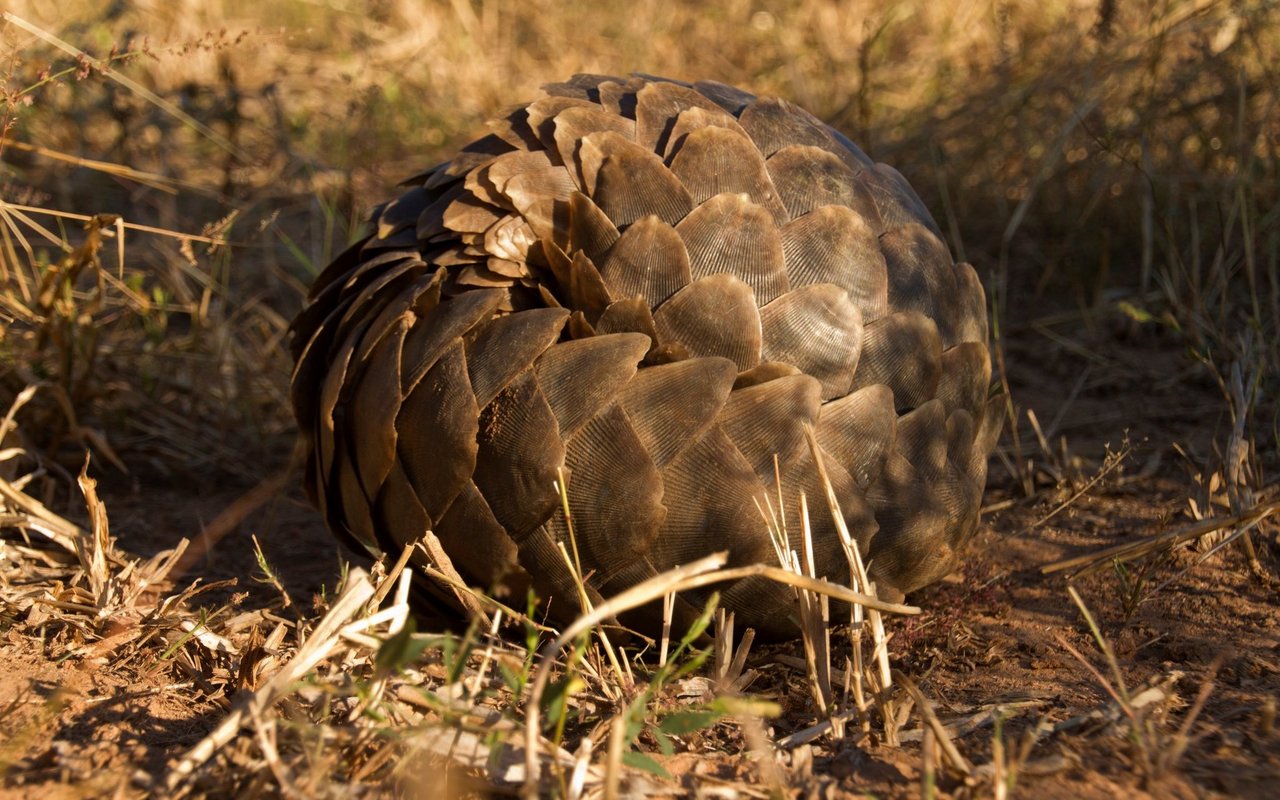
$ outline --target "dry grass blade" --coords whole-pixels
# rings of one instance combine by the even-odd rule
[[[675,606],[676,594],[672,593],[663,596],[663,625],[660,639],[659,660],[659,666],[664,666],[667,662],[670,645],[670,638]]]
[[[933,800],[936,796],[936,766],[938,758],[937,749],[937,736],[932,726],[925,726],[921,749],[921,759],[922,763],[920,793],[922,800]]]
[[[879,610],[872,606],[856,604],[850,607],[851,673],[845,680],[846,696],[851,690],[864,735],[870,733],[870,703],[865,685],[869,681],[883,721],[886,744],[897,745],[896,706],[891,693],[892,673],[888,656],[887,639],[883,619]],[[858,545],[850,533],[827,470],[820,446],[811,427],[806,432],[808,443],[824,487],[829,510],[837,529],[848,564],[850,587],[876,596],[875,585],[870,579]],[[873,677],[865,664],[863,648],[863,630],[869,627],[871,635],[872,657],[878,671]]]
[[[717,608],[714,615],[713,638],[713,650],[714,674],[717,681],[723,682],[728,672],[733,650],[735,615],[723,608]]]
[[[1180,671],[1171,672],[1165,680],[1136,694],[1130,693],[1113,650],[1074,587],[1068,587],[1068,591],[1084,617],[1109,667],[1111,678],[1107,678],[1061,636],[1057,637],[1061,645],[1088,670],[1113,701],[1114,711],[1101,717],[1115,719],[1122,715],[1128,720],[1128,737],[1134,749],[1135,760],[1147,786],[1172,769],[1185,752],[1192,739],[1190,732],[1205,706],[1214,686],[1214,681],[1224,659],[1220,654],[1209,667],[1194,701],[1184,716],[1183,721],[1171,736],[1160,730],[1163,710],[1174,695],[1171,685],[1183,676]],[[1055,731],[1077,726],[1099,715],[1095,714],[1062,722],[1053,727]]]
[[[423,540],[414,545],[415,549],[426,550],[430,564],[435,562],[436,566],[427,566],[422,569],[429,578],[454,593],[455,598],[463,609],[474,618],[479,618],[485,625],[490,624],[489,610],[502,613],[510,619],[543,633],[553,633],[554,629],[495,599],[488,594],[466,584],[447,557],[438,539],[432,532],[427,531]],[[437,556],[442,557],[440,561],[435,560]]]
[[[993,724],[1009,712],[1026,710],[1043,707],[1047,701],[1041,700],[1029,700],[1012,702],[987,704],[983,706],[976,712],[964,717],[944,722],[947,733],[953,739],[961,738],[974,731]],[[900,734],[900,742],[920,742],[928,726],[926,725],[920,728],[904,731]]]
[[[424,554],[428,562],[433,565],[435,569],[428,569],[427,574],[438,583],[446,587],[461,608],[473,618],[478,618],[487,622],[489,618],[480,594],[470,589],[456,569],[438,537],[431,531],[426,531],[421,540],[413,546]]]
[[[231,243],[225,238],[209,236],[126,221],[121,217],[117,217],[116,225],[121,229],[134,231],[179,240],[183,242],[196,242],[209,245],[225,246]],[[0,201],[0,205],[7,211],[18,211],[45,215],[82,222],[91,222],[94,216],[46,208],[11,203]],[[47,232],[48,238],[57,239],[51,232]],[[125,259],[121,258],[121,264]]]
[[[1250,458],[1251,449],[1248,425],[1263,367],[1258,364],[1251,329],[1242,338],[1240,345],[1241,358],[1231,364],[1229,376],[1225,381],[1218,377],[1231,414],[1232,422],[1223,457],[1223,463],[1227,493],[1232,513],[1239,516],[1247,507],[1255,505],[1255,495],[1250,479],[1257,475]],[[1256,575],[1266,576],[1247,527],[1242,527],[1231,535],[1241,542],[1250,567]],[[1242,361],[1250,362],[1251,375],[1245,379]],[[1261,315],[1257,313],[1257,295],[1254,289],[1255,318],[1260,319]],[[1246,382],[1250,388],[1246,391]]]
[[[804,591],[797,591],[797,596],[802,642],[804,649],[811,694],[815,704],[823,716],[830,716],[834,700],[831,681],[830,634],[829,602],[826,597]],[[801,541],[802,549],[796,573],[812,578],[816,577],[810,519],[806,496],[801,492]]]
[[[1226,657],[1220,654],[1212,662],[1192,704],[1185,714],[1183,719],[1170,744],[1159,753],[1156,766],[1157,774],[1162,774],[1171,770],[1182,757],[1192,740],[1191,731],[1214,688],[1214,682]]]
[[[839,712],[816,724],[779,738],[774,745],[781,750],[790,750],[816,741],[835,730],[840,724],[857,719],[862,716],[862,710],[856,709]],[[843,737],[846,742],[856,743],[864,739],[867,734],[861,732]]]
[[[1095,678],[1130,721],[1131,739],[1137,750],[1140,765],[1150,774],[1151,757],[1150,746],[1143,732],[1140,709],[1144,706],[1131,697],[1113,649],[1101,631],[1087,607],[1073,586],[1068,586],[1068,591],[1087,623],[1099,648],[1103,654],[1111,673],[1111,681],[1105,677],[1080,653],[1059,635],[1058,640]]]
[[[605,771],[604,796],[607,800],[613,800],[617,799],[622,770],[622,758],[625,741],[626,719],[624,715],[619,714],[614,717],[609,726],[610,733],[609,737]]]
[[[923,612],[920,607],[907,604],[888,602],[873,595],[857,592],[839,584],[802,575],[760,563],[741,567],[725,569],[690,576],[676,584],[677,590],[693,589],[724,582],[730,582],[752,577],[763,577],[781,584],[801,589],[842,602],[861,605],[881,612],[902,615],[918,615]],[[650,580],[662,586],[661,575]],[[642,604],[657,598],[651,597],[638,603]],[[627,605],[622,611],[635,606]],[[623,597],[620,593],[615,599]]]
[[[6,507],[22,517],[23,527],[38,532],[70,555],[79,552],[80,542],[88,536],[82,529],[51,511],[38,501],[23,492],[6,479],[0,477],[0,498]]]
[[[461,729],[451,726],[431,726],[420,726],[407,737],[410,755],[430,755],[441,761],[489,776],[495,790],[501,789],[503,794],[509,793],[509,787],[519,785],[525,781],[525,769],[523,758],[524,745],[519,730],[502,730],[503,736],[497,743],[492,743],[492,737],[483,732]],[[553,757],[560,767],[572,768],[579,762],[570,754],[558,750]],[[602,771],[588,766],[583,775],[584,784],[587,779],[598,785],[604,778]]]
[[[43,40],[78,59],[83,59],[105,76],[118,83],[203,135],[226,151],[247,163],[251,160],[232,143],[207,125],[194,118],[172,102],[158,95],[127,76],[121,74],[107,63],[88,54],[51,33],[9,12],[0,12],[1,19]]]
[[[1116,561],[1128,561],[1156,552],[1167,550],[1178,545],[1224,529],[1252,526],[1268,518],[1280,509],[1280,499],[1258,504],[1242,514],[1203,520],[1172,531],[1167,531],[1138,540],[1105,548],[1079,556],[1061,560],[1041,567],[1041,573],[1049,574],[1066,570],[1079,569],[1078,575],[1087,575]]]
[[[743,733],[755,763],[757,780],[768,788],[769,796],[773,798],[781,798],[787,796],[787,782],[778,764],[775,746],[770,740],[760,719],[754,716],[748,716],[742,720]]]
[[[1123,673],[1113,650],[1088,608],[1074,586],[1068,586],[1067,591],[1080,611],[1088,626],[1111,671],[1115,684],[1113,695],[1117,700],[1127,704],[1129,700],[1129,694],[1125,684]]]
[[[48,159],[94,170],[133,181],[170,194],[175,194],[180,189],[211,195],[217,194],[203,185],[176,177],[136,169],[122,164],[68,155],[45,147],[10,138],[0,138],[0,149],[12,148],[32,153]],[[46,213],[73,219],[81,219],[84,215],[11,203],[10,207],[33,213]]]
[[[558,543],[562,557],[574,582],[580,606],[583,614],[590,614],[592,610],[592,603],[589,596],[582,568],[573,519],[568,499],[568,486],[563,468],[558,468],[555,486],[560,498],[572,555],[563,542]],[[602,628],[596,628],[595,632],[608,659],[611,668],[618,681],[618,685],[626,689],[630,688],[630,683],[607,632]],[[606,691],[612,691],[612,686],[605,684]]]
[[[966,777],[973,773],[973,766],[959,753],[946,728],[938,718],[930,703],[915,683],[908,677],[898,672],[898,680],[915,702],[925,723],[933,733],[942,752],[955,770]]]
[[[717,609],[717,622],[715,632],[715,669],[719,690],[724,693],[736,694],[745,690],[756,676],[755,671],[746,671],[746,665],[755,636],[755,631],[749,628],[744,631],[741,640],[735,650],[733,643],[733,614],[729,613],[726,618],[724,609]]]
[[[87,456],[78,478],[90,515],[91,527],[89,537],[76,539],[77,554],[88,577],[90,587],[99,608],[106,610],[115,598],[116,590],[112,574],[107,565],[107,555],[112,548],[106,511],[96,492],[96,481],[88,476],[89,460]]]
[[[558,653],[568,643],[611,617],[689,586],[682,585],[693,579],[719,569],[727,559],[726,554],[715,554],[647,580],[610,599],[576,620],[554,639],[543,646],[538,665],[530,685],[525,727],[525,740],[529,745],[526,750],[525,769],[526,778],[523,791],[526,796],[536,797],[538,793],[539,753],[534,744],[540,741],[540,703]]]

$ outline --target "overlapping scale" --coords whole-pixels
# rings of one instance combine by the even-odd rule
[[[934,320],[945,348],[957,343],[956,337],[958,324],[955,300],[958,293],[955,271],[945,245],[932,231],[918,223],[910,223],[890,229],[880,236],[880,241],[887,267],[890,303],[897,309],[916,311]]]
[[[698,440],[713,423],[729,397],[736,368],[732,361],[721,358],[695,358],[641,370],[622,392],[620,402],[656,466],[663,468],[692,442]]]
[[[669,224],[677,223],[694,207],[693,202],[677,177],[670,172],[655,153],[614,133],[608,132],[589,135],[582,140],[579,148],[581,161],[580,170],[587,193],[620,229],[652,213]]]
[[[678,344],[689,356],[729,358],[741,370],[749,369],[759,363],[762,343],[761,322],[752,288],[733,275],[721,273],[698,279],[679,291],[657,309],[654,316],[661,345]]]
[[[568,315],[564,309],[534,309],[499,317],[479,327],[465,340],[468,369],[476,402],[482,407],[487,406],[517,375],[531,366],[534,362],[558,337]]]
[[[767,159],[766,167],[782,202],[792,219],[799,218],[815,209],[828,205],[843,206],[854,210],[867,227],[877,234],[884,230],[870,193],[855,177],[855,172],[838,156],[826,149],[812,145],[792,144],[781,148]]]
[[[612,246],[601,264],[600,273],[613,296],[621,298],[642,297],[652,308],[657,306],[692,281],[688,252],[683,240],[673,227],[654,215],[641,218],[629,227]]]
[[[664,153],[676,121],[682,112],[688,109],[700,107],[713,112],[721,110],[714,102],[691,88],[672,82],[653,81],[645,83],[635,94],[636,142],[651,152]]]
[[[863,322],[872,322],[889,311],[889,281],[887,264],[877,236],[862,216],[847,207],[836,205],[826,205],[815,209],[785,225],[781,230],[782,244],[789,279],[793,289],[813,284],[833,284],[844,289],[861,312]]]
[[[564,465],[564,446],[555,416],[535,380],[533,370],[529,369],[506,387],[494,401],[481,410],[477,437],[478,449],[474,478],[475,483],[488,502],[495,517],[518,542],[548,518],[559,500],[555,487],[558,469]]]
[[[785,269],[781,238],[770,214],[743,194],[723,193],[715,196],[698,206],[676,226],[676,231],[682,238],[689,255],[691,273],[695,279],[725,274],[737,277],[753,290],[757,305],[764,305],[788,290],[789,284]]]
[[[762,333],[762,358],[792,365],[820,381],[822,398],[828,400],[847,394],[860,355],[863,332],[862,315],[845,290],[828,282],[801,287],[782,296],[760,309]]]
[[[476,460],[479,407],[473,394],[462,341],[454,341],[406,397],[396,416],[396,461],[428,516],[433,521],[438,520],[463,486],[471,480]],[[450,452],[451,457],[445,460],[438,457],[440,451]]]
[[[571,469],[567,492],[580,556],[597,575],[599,581],[604,582],[647,553],[667,513],[662,503],[663,483],[660,474],[622,408],[616,404],[610,404],[587,421],[568,442],[567,461]]]
[[[707,127],[715,127],[727,130],[749,140],[745,131],[731,114],[720,111],[709,110],[704,107],[699,106],[684,110],[677,116],[672,125],[663,159],[669,163],[686,142],[689,134]],[[751,159],[760,159],[758,151],[753,151]]]
[[[682,135],[676,141],[674,154],[670,159],[670,169],[686,188],[695,204],[702,204],[718,194],[744,194],[749,201],[769,211],[778,224],[786,223],[788,217],[759,152],[745,134],[715,125],[706,125]],[[681,114],[682,119],[691,116],[691,111]],[[674,133],[681,133],[678,127]]]
[[[886,456],[895,447],[897,434],[897,415],[894,408],[892,391],[884,384],[874,384],[822,405],[815,436],[821,448],[846,469],[860,487],[864,490],[880,476]]]
[[[862,351],[854,378],[854,388],[883,384],[893,391],[896,409],[907,412],[935,397],[941,376],[941,343],[936,324],[932,319],[916,311],[904,311],[888,315],[866,325]]]
[[[790,464],[802,455],[808,446],[804,429],[816,422],[820,400],[819,383],[809,376],[797,374],[733,391],[718,417],[718,423],[764,484],[773,483],[775,455],[782,464]]]
[[[649,337],[638,334],[618,334],[568,342],[547,350],[535,363],[535,373],[543,394],[556,418],[561,436],[569,439],[621,392],[635,374],[639,363],[650,345]]]
[[[403,317],[396,322],[390,333],[382,337],[366,359],[364,369],[349,401],[352,440],[357,471],[361,484],[371,497],[376,494],[394,464],[397,433],[395,424],[397,413],[405,398],[401,395],[400,369],[402,358],[402,347],[408,326],[407,321]]]

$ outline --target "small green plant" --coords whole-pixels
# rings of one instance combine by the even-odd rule
[[[706,662],[710,654],[709,648],[695,650],[693,644],[703,636],[709,626],[718,604],[718,594],[713,594],[700,615],[684,634],[667,660],[652,673],[643,689],[628,705],[622,715],[625,722],[622,729],[623,747],[622,761],[629,766],[641,769],[663,777],[670,777],[662,766],[650,756],[636,747],[642,734],[646,734],[656,745],[663,755],[670,756],[675,752],[671,737],[689,733],[714,725],[724,714],[708,709],[670,711],[654,715],[654,710],[665,686],[700,669]]]
[[[1130,621],[1141,605],[1151,599],[1158,587],[1152,587],[1152,579],[1170,561],[1172,550],[1163,550],[1154,553],[1134,563],[1127,563],[1119,559],[1113,559],[1112,566],[1116,582],[1116,591],[1125,621]]]
[[[374,659],[375,673],[379,678],[400,673],[407,667],[417,661],[428,648],[434,643],[432,638],[417,636],[417,626],[413,617],[409,617],[401,629],[384,640],[378,649]],[[445,654],[446,663],[450,662],[450,656],[456,654],[456,650],[451,654],[449,645],[445,644],[441,646]],[[446,642],[452,642],[450,638],[446,637]]]

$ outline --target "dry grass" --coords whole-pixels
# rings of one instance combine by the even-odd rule
[[[120,664],[171,692],[186,692],[217,718],[164,768],[114,768],[86,792],[210,794],[426,793],[419,758],[438,765],[451,792],[516,791],[603,797],[679,784],[681,757],[754,752],[743,771],[698,779],[751,796],[821,785],[813,764],[852,748],[911,747],[921,793],[1007,795],[1033,775],[1066,769],[1048,744],[1087,728],[1102,742],[1126,742],[1134,774],[1151,786],[1185,762],[1214,681],[1203,672],[1198,697],[1181,712],[1170,674],[1133,694],[1100,624],[1089,621],[1106,673],[1064,639],[1109,698],[1096,710],[1006,733],[1005,716],[1045,705],[1037,699],[940,714],[927,672],[891,668],[905,627],[881,617],[878,603],[850,539],[847,589],[820,584],[802,531],[775,530],[780,566],[757,570],[795,587],[807,637],[795,653],[762,649],[710,610],[694,632],[672,631],[642,657],[599,624],[622,607],[719,576],[706,564],[584,612],[580,624],[560,633],[470,592],[439,558],[432,576],[410,575],[400,562],[351,573],[314,614],[274,580],[275,594],[205,606],[198,558],[290,481],[285,330],[311,277],[357,230],[362,209],[472,135],[494,111],[569,73],[651,71],[682,78],[712,78],[797,100],[903,171],[935,211],[957,257],[973,262],[991,287],[997,370],[1008,396],[1009,433],[993,472],[1002,490],[988,510],[1029,510],[1028,535],[1062,522],[1095,494],[1181,469],[1185,496],[1150,534],[1060,557],[1048,570],[1115,568],[1125,618],[1225,547],[1237,548],[1252,581],[1273,588],[1280,349],[1280,10],[1265,0],[869,2],[596,3],[572,7],[544,2],[349,2],[16,3],[0,23],[0,407],[12,408],[0,427],[0,631],[58,664]],[[203,529],[199,544],[143,559],[114,543],[84,460],[89,451],[93,473],[140,486],[257,486]],[[1099,446],[1130,425],[1127,409],[1097,411],[1097,397],[1140,384],[1210,386],[1209,402],[1182,410],[1177,441]],[[407,614],[405,587],[427,578],[453,583],[474,614],[462,635],[419,634]],[[6,783],[41,769],[24,752],[62,707],[27,695],[0,711],[20,723],[0,746]],[[1019,372],[1048,348],[1082,365],[1046,415]],[[1190,352],[1165,375],[1114,355],[1115,340]],[[1158,581],[1156,567],[1198,541],[1203,549],[1173,577]],[[965,752],[962,737],[993,724],[988,751]],[[849,620],[830,618],[829,594],[853,601]],[[830,498],[809,498],[807,513],[829,513]]]

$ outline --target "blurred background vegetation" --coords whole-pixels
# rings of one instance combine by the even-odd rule
[[[1276,452],[1275,403],[1279,307],[1280,8],[1267,0],[839,0],[555,3],[550,0],[113,0],[10,0],[0,22],[0,127],[0,408],[31,384],[40,388],[21,417],[27,442],[48,455],[92,452],[133,472],[186,482],[218,475],[258,476],[289,454],[287,326],[315,272],[359,230],[362,211],[481,131],[485,118],[574,72],[646,72],[687,79],[709,78],[788,98],[806,107],[903,172],[933,210],[958,258],[972,262],[990,287],[1001,338],[1022,327],[1071,323],[1077,343],[1159,338],[1227,385],[1231,368],[1242,369],[1256,448]]]

